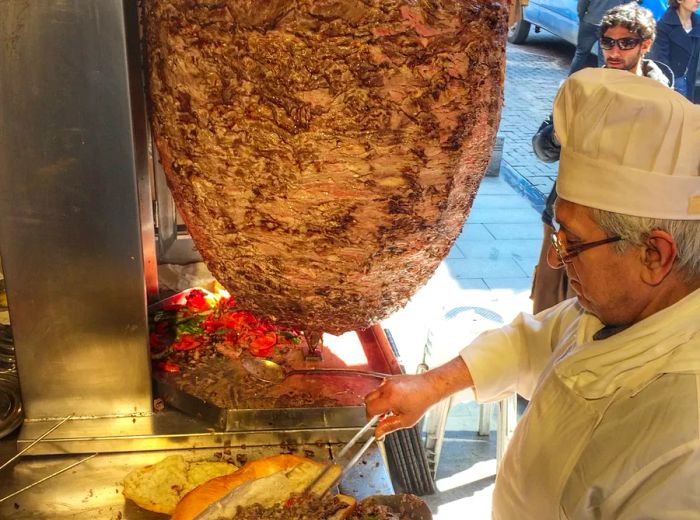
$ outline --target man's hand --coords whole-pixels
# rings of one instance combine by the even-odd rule
[[[405,375],[397,376],[384,380],[378,388],[366,396],[365,400],[368,416],[380,415],[392,412],[380,420],[376,428],[375,435],[378,439],[398,429],[408,428],[416,424],[431,406],[440,400],[440,396],[436,395],[430,384],[427,372],[419,375]]]
[[[390,414],[380,420],[375,431],[375,436],[379,438],[396,430],[410,427],[416,424],[432,405],[460,390],[470,387],[473,383],[468,368],[460,356],[443,365],[420,375],[405,375],[388,378],[375,390],[367,395],[365,399],[368,418],[375,415]]]

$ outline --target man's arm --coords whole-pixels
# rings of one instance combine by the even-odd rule
[[[381,415],[391,412],[389,416],[382,419],[377,426],[375,434],[378,438],[393,431],[415,425],[431,406],[459,391],[473,386],[471,375],[465,363],[461,357],[456,357],[451,361],[441,366],[418,375],[406,375],[398,376],[387,379],[375,390],[366,396],[367,416]]]
[[[558,342],[561,332],[579,316],[579,310],[571,299],[534,316],[522,313],[508,325],[483,333],[460,352],[460,356],[441,366],[419,375],[402,375],[388,378],[365,398],[368,416],[380,415],[390,412],[394,414],[381,420],[376,431],[377,438],[398,429],[410,427],[417,423],[431,406],[459,391],[473,387],[479,402],[496,401],[516,392],[529,399],[540,375]]]

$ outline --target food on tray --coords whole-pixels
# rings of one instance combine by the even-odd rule
[[[164,395],[171,396],[176,392],[195,397],[221,409],[244,409],[358,406],[363,404],[365,395],[379,384],[378,380],[353,376],[333,377],[306,375],[275,383],[262,381],[248,372],[241,358],[259,357],[273,361],[286,369],[334,367],[342,366],[343,362],[328,349],[322,361],[308,361],[305,357],[305,340],[298,332],[274,325],[239,307],[223,288],[214,287],[211,291],[201,288],[184,291],[152,306],[149,311],[150,344],[156,382],[165,386]]]
[[[156,368],[166,372],[181,372],[184,366],[193,365],[207,357],[221,358],[226,357],[236,359],[245,353],[254,356],[274,358],[300,346],[302,339],[297,332],[278,327],[237,306],[235,299],[225,291],[212,292],[202,288],[196,288],[180,294],[149,315],[149,325],[151,356],[156,363]]]
[[[459,234],[490,156],[499,120],[504,75],[507,3],[488,0],[449,0],[428,3],[411,0],[322,1],[262,0],[146,0],[145,13],[153,133],[171,190],[196,244],[212,273],[247,309],[316,338],[324,331],[335,334],[364,328],[401,306],[429,279]]]
[[[421,498],[412,494],[399,494],[395,495],[376,495],[368,497],[361,501],[357,506],[351,520],[432,520],[432,515],[428,506]]]
[[[172,514],[171,520],[261,520],[266,519],[289,520],[421,520],[430,518],[429,510],[421,499],[412,495],[391,495],[368,497],[358,505],[353,497],[333,494],[331,490],[320,498],[319,493],[327,488],[340,473],[340,466],[334,464],[324,478],[306,493],[304,491],[326,465],[304,457],[283,454],[262,458],[246,463],[239,468],[227,462],[189,461],[180,455],[168,456],[158,463],[130,472],[124,480],[124,495],[142,508],[161,513]]]
[[[190,520],[196,517],[200,520],[217,520],[231,518],[298,518],[331,519],[335,520],[347,517],[354,508],[355,501],[352,497],[327,495],[322,501],[316,496],[310,500],[300,495],[326,465],[308,459],[292,455],[278,455],[249,462],[232,474],[214,479],[196,488],[186,495],[178,505],[171,520]],[[335,465],[311,491],[312,498],[317,490],[323,489],[339,475],[340,467]],[[280,516],[291,512],[299,513],[304,512],[311,516]],[[309,513],[309,507],[315,507],[314,514]]]
[[[232,473],[239,469],[233,464],[221,461],[188,461],[181,455],[171,455],[157,463],[132,471],[125,477],[123,494],[142,508],[155,512],[172,514],[177,504],[188,492],[213,478]]]
[[[305,520],[309,519],[320,520],[341,520],[347,518],[352,514],[355,501],[352,497],[343,495],[307,496],[294,494],[283,504],[279,504],[269,507],[264,507],[258,504],[238,509],[234,516],[228,516],[216,520],[261,520],[265,519],[276,520]]]

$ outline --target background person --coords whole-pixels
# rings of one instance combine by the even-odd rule
[[[592,48],[597,41],[600,35],[600,26],[601,20],[605,13],[610,9],[625,2],[627,0],[578,0],[577,7],[579,22],[576,50],[569,69],[569,75],[585,67],[586,67]],[[599,49],[598,56],[598,66],[602,65],[602,55]]]
[[[675,89],[690,100],[695,102],[695,84],[700,53],[700,17],[696,12],[700,5],[700,0],[669,0],[669,7],[659,21],[657,28],[657,38],[652,50],[652,58],[670,66],[675,76]]]
[[[562,145],[555,212],[559,228],[554,237],[549,261],[566,269],[577,296],[533,317],[523,313],[508,326],[482,334],[449,363],[422,374],[391,377],[366,397],[367,414],[394,413],[379,420],[376,436],[415,424],[428,408],[454,392],[473,386],[479,401],[495,401],[515,392],[531,400],[502,459],[493,495],[493,516],[497,519],[588,518],[592,519],[651,518],[663,520],[697,517],[700,506],[700,319],[700,146],[700,108],[655,81],[617,70],[587,69],[568,78],[553,103],[555,127]]]
[[[624,70],[653,79],[667,86],[672,84],[673,74],[668,66],[644,58],[654,42],[656,24],[652,12],[633,2],[612,8],[606,13],[601,22],[601,46],[606,68]],[[547,252],[550,246],[550,235],[554,231],[552,222],[554,203],[556,199],[556,183],[547,199],[542,216],[544,227],[543,241],[538,262],[535,269],[531,294],[535,314],[573,296],[565,270],[551,268],[547,263]],[[558,161],[560,156],[560,146],[554,134],[551,114],[541,125],[532,140],[533,151],[541,161],[549,163]]]

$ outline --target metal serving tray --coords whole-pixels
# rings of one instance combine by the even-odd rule
[[[166,403],[223,431],[232,432],[268,430],[275,430],[360,427],[366,423],[365,406],[359,406],[284,408],[232,409],[222,408],[176,388],[155,376],[156,392]]]

